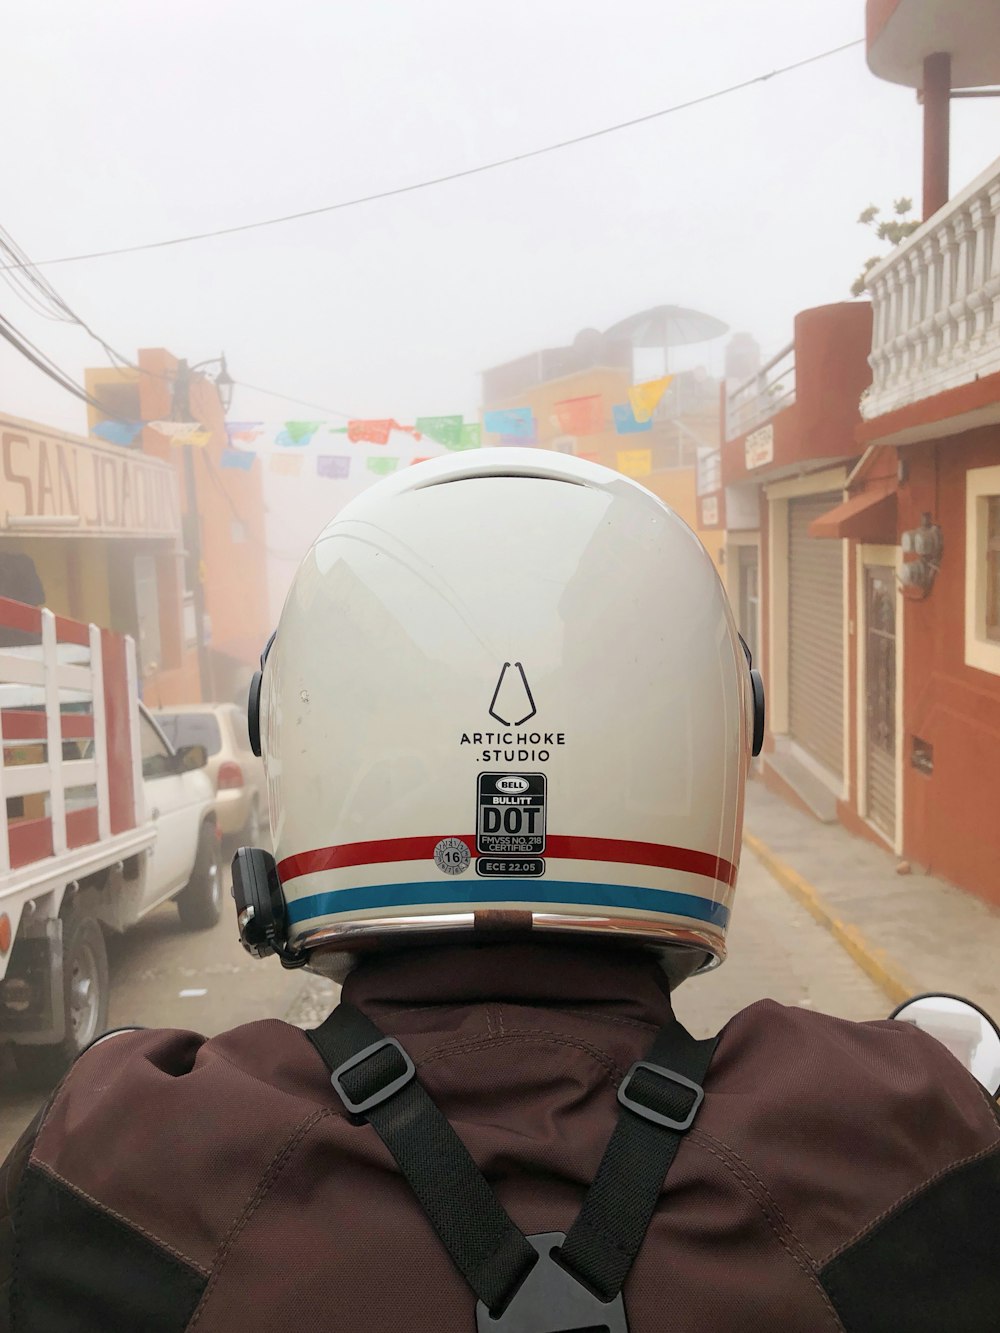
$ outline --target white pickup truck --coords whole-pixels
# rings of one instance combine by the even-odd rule
[[[30,1080],[54,1081],[75,1055],[108,1025],[109,983],[105,931],[124,931],[165,900],[175,899],[183,926],[201,930],[217,923],[222,909],[222,858],[211,782],[203,771],[207,756],[199,745],[174,751],[138,699],[134,644],[129,638],[0,597],[0,1044],[13,1043],[17,1067]]]

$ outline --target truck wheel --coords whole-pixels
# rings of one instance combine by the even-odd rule
[[[194,868],[188,884],[176,899],[179,916],[183,927],[192,930],[206,930],[216,925],[221,917],[223,901],[222,886],[222,864],[221,851],[214,824],[205,822],[201,826]]]
[[[109,984],[108,962],[103,932],[97,920],[70,907],[63,914],[63,986],[65,1021],[65,1035],[61,1042],[50,1045],[25,1045],[15,1047],[15,1061],[22,1078],[31,1085],[51,1087],[59,1080],[79,1053],[108,1028]]]

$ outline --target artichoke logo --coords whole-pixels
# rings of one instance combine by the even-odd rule
[[[505,662],[500,674],[489,710],[489,715],[505,726],[519,726],[534,716],[537,711],[522,664]]]

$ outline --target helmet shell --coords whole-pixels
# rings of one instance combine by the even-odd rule
[[[261,721],[273,842],[294,946],[348,952],[482,930],[562,932],[687,951],[677,967],[683,974],[722,960],[735,885],[751,739],[748,670],[725,594],[711,559],[684,521],[642,486],[598,464],[537,450],[503,448],[433,460],[387,479],[350,503],[319,535],[296,574],[263,675]]]

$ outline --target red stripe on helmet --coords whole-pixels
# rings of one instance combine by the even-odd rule
[[[629,865],[643,865],[695,874],[725,883],[731,887],[736,882],[737,866],[722,858],[702,851],[666,845],[636,841],[557,835],[547,837],[545,855],[547,859],[579,860]],[[361,842],[317,849],[291,855],[278,864],[278,874],[283,883],[301,876],[336,869],[408,861],[431,860],[440,837],[421,836]],[[468,847],[472,856],[476,855],[475,838],[471,835],[458,835]]]

